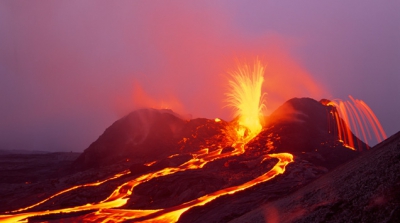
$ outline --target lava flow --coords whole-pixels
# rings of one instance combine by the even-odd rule
[[[45,215],[57,213],[68,213],[82,211],[103,209],[106,208],[117,208],[125,205],[135,186],[155,178],[172,174],[182,171],[201,168],[206,164],[216,159],[219,159],[234,155],[242,154],[244,152],[243,145],[237,147],[240,148],[229,153],[221,154],[222,149],[216,150],[212,152],[208,153],[208,149],[200,150],[197,154],[193,154],[194,158],[176,168],[167,168],[154,172],[143,175],[133,180],[131,180],[119,186],[109,197],[102,201],[97,203],[74,207],[47,211],[41,211],[24,213],[20,213],[12,215],[0,215],[0,221],[9,222],[16,222],[25,219],[29,217]],[[71,187],[44,200],[25,208],[19,209],[21,210],[12,211],[13,213],[29,209],[39,205],[51,199],[68,191],[88,186],[99,186],[95,183]],[[113,179],[121,175],[117,175],[103,181],[104,182]],[[151,212],[150,210],[146,210],[145,213]],[[138,210],[135,215],[142,211]]]
[[[358,140],[360,137],[368,146],[368,140],[372,140],[372,135],[370,129],[372,128],[375,139],[380,142],[387,138],[385,133],[377,118],[371,109],[363,100],[355,99],[349,95],[350,101],[345,101],[337,99],[326,103],[327,106],[332,106],[336,108],[331,111],[331,114],[336,122],[337,135],[340,141],[342,141],[347,147],[351,149],[356,150],[356,148],[361,148],[360,143]],[[357,135],[357,145],[354,141],[352,134],[353,132]]]
[[[200,206],[212,201],[221,196],[238,192],[269,180],[280,174],[284,173],[286,166],[293,161],[293,155],[288,153],[282,153],[278,154],[269,154],[265,155],[264,160],[269,157],[279,159],[278,163],[269,171],[259,177],[238,186],[229,187],[198,198],[174,207],[160,210],[124,210],[122,209],[117,211],[101,210],[93,214],[85,216],[92,221],[99,221],[106,222],[130,220],[134,220],[137,222],[164,222],[162,223],[176,222],[184,212],[193,207]]]
[[[74,190],[77,189],[85,187],[91,187],[98,186],[111,180],[116,179],[125,175],[129,174],[131,172],[128,170],[126,170],[102,181],[95,182],[82,185],[75,186],[61,191],[41,201],[27,207],[18,209],[10,212],[12,213],[24,211],[35,207],[48,201],[53,198],[54,198],[58,196]]]
[[[122,184],[114,190],[110,196],[104,200],[96,203],[73,207],[60,209],[43,211],[23,212],[32,208],[40,205],[60,195],[74,190],[79,188],[97,186],[103,183],[120,177],[129,173],[129,170],[111,177],[101,182],[82,185],[72,187],[59,192],[48,198],[27,207],[12,211],[10,215],[0,215],[0,221],[5,222],[12,222],[25,221],[28,217],[62,213],[67,213],[92,210],[99,210],[96,212],[84,216],[79,221],[114,222],[130,219],[137,219],[138,221],[155,222],[174,222],[178,220],[182,213],[195,206],[203,205],[221,196],[228,194],[232,194],[238,191],[244,190],[257,184],[267,181],[284,172],[287,165],[293,161],[293,156],[287,153],[275,154],[264,154],[262,162],[267,159],[274,158],[279,159],[273,168],[264,174],[239,186],[234,186],[219,190],[174,207],[165,209],[147,210],[136,210],[112,209],[113,208],[119,208],[125,205],[134,191],[135,187],[143,183],[162,176],[165,176],[188,170],[203,168],[206,164],[215,160],[237,155],[241,155],[245,152],[244,145],[261,131],[262,127],[260,120],[262,116],[262,111],[265,106],[261,88],[263,81],[264,68],[258,60],[252,69],[247,65],[240,67],[237,72],[232,73],[233,80],[229,82],[231,90],[228,94],[228,105],[235,108],[235,114],[238,118],[238,122],[232,122],[235,126],[232,134],[236,134],[237,141],[231,143],[234,150],[228,153],[222,153],[222,148],[212,151],[205,149],[200,150],[196,153],[192,154],[193,158],[177,167],[168,167],[161,170],[145,174]],[[148,167],[155,163],[149,163]],[[220,118],[214,121],[219,122]]]
[[[53,214],[62,214],[86,211],[91,213],[85,215],[78,213],[72,218],[65,221],[94,222],[119,222],[123,221],[148,222],[177,222],[184,213],[194,207],[202,206],[225,195],[234,194],[264,182],[268,181],[285,172],[287,165],[295,161],[293,155],[285,152],[274,154],[267,154],[277,146],[267,141],[272,134],[267,132],[271,128],[266,127],[262,133],[264,116],[263,111],[266,107],[262,88],[265,68],[258,59],[253,65],[244,64],[231,74],[227,96],[227,106],[234,108],[235,119],[229,123],[217,118],[212,123],[223,126],[228,134],[224,133],[221,143],[228,146],[230,150],[224,150],[223,146],[208,147],[201,142],[196,152],[191,152],[191,159],[185,159],[185,162],[160,168],[154,168],[159,160],[143,164],[145,166],[151,168],[139,175],[130,174],[129,170],[124,171],[99,182],[79,185],[63,190],[43,200],[24,208],[8,212],[4,215],[0,215],[0,222],[26,222],[28,218]],[[240,180],[233,183],[221,184],[207,193],[197,193],[193,196],[182,199],[172,205],[159,207],[156,199],[151,198],[151,202],[155,201],[156,208],[148,208],[144,210],[127,208],[134,206],[135,196],[141,196],[139,185],[146,186],[146,182],[154,182],[157,178],[174,175],[190,170],[203,169],[202,175],[214,171],[215,166],[205,167],[207,163],[218,164],[217,160],[224,161],[221,165],[225,168],[230,165],[226,158],[236,161],[246,160],[253,153],[257,159],[251,160],[255,165],[268,164],[257,170],[257,175],[247,175],[253,177],[249,180],[240,175]],[[328,114],[329,120],[335,122],[334,132],[336,139],[342,141],[345,146],[351,149],[356,148],[352,131],[359,135],[367,142],[367,136],[371,137],[370,127],[379,141],[386,138],[385,134],[376,117],[371,110],[363,101],[354,99],[350,96],[350,102],[337,100],[331,101],[325,100],[321,101],[326,107],[311,99],[307,99],[321,107],[322,115]],[[112,180],[120,183],[109,196],[101,201],[72,207],[41,211],[35,211],[45,203],[51,202],[57,197],[84,187],[95,187],[106,183]],[[266,133],[270,134],[266,138],[264,145],[246,146],[252,139]],[[286,122],[294,126],[302,126],[303,120],[293,122]],[[302,118],[309,116],[300,112],[294,113]],[[266,162],[271,159],[277,160],[276,164]],[[188,139],[184,137],[181,142],[186,143]],[[172,155],[168,154],[170,159],[180,154]],[[281,125],[279,129],[283,131],[285,126]],[[231,179],[234,172],[228,172]],[[276,142],[280,142],[280,137],[276,137]],[[340,147],[347,152],[348,148]],[[261,149],[266,146],[270,149]],[[244,168],[245,171],[253,170]],[[323,113],[327,110],[331,113]],[[315,175],[310,171],[309,175]],[[175,199],[169,196],[168,199]],[[292,136],[289,140],[294,140]],[[132,199],[129,204],[128,199]],[[217,177],[225,176],[222,174]],[[306,162],[306,166],[310,165]]]

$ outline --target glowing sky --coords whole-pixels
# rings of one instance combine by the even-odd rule
[[[169,107],[180,113],[199,117],[231,119],[231,111],[223,107],[224,94],[226,86],[226,73],[235,68],[237,62],[252,61],[257,57],[267,64],[264,89],[268,92],[267,100],[270,112],[290,97],[337,98],[346,99],[348,94],[363,100],[375,111],[387,134],[391,135],[400,130],[400,105],[398,101],[400,91],[400,1],[394,1],[291,1],[186,1],[120,1],[116,2],[100,1],[0,1],[0,149],[15,149],[65,151],[83,151],[112,123],[136,108],[147,106]]]

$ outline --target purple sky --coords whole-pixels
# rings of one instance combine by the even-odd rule
[[[227,71],[235,69],[236,62],[251,61],[258,57],[267,64],[265,90],[269,93],[267,97],[269,112],[291,97],[335,98],[346,99],[348,95],[364,100],[376,114],[388,136],[400,130],[400,105],[399,101],[400,92],[400,1],[394,1],[317,1],[213,1],[120,1],[116,2],[104,1],[11,1],[0,1],[0,149],[16,149],[64,151],[82,151],[116,120],[136,108],[147,106],[170,107],[180,113],[201,117],[230,119],[231,110],[223,107]]]

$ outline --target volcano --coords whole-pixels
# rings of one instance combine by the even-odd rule
[[[230,122],[218,119],[213,120],[204,118],[190,119],[184,118],[170,110],[142,109],[134,111],[114,123],[75,160],[55,177],[34,182],[17,187],[8,186],[1,191],[0,221],[16,222],[27,218],[31,221],[68,222],[80,221],[95,222],[226,222],[233,221],[242,222],[255,218],[264,219],[265,207],[280,201],[290,194],[299,205],[287,210],[298,214],[294,220],[309,219],[318,214],[319,207],[330,210],[334,215],[336,210],[340,211],[349,205],[348,201],[336,201],[333,195],[325,206],[315,203],[324,201],[319,197],[310,202],[314,205],[311,211],[301,211],[301,215],[296,212],[297,207],[305,208],[303,204],[312,195],[293,197],[299,191],[304,191],[315,182],[319,182],[330,174],[340,175],[337,170],[350,169],[345,173],[357,175],[366,161],[352,162],[356,160],[369,160],[376,148],[368,150],[368,146],[351,133],[352,140],[358,142],[356,148],[350,148],[338,135],[337,117],[331,115],[336,108],[328,105],[326,98],[320,101],[309,98],[293,98],[285,103],[265,119],[261,132],[248,142],[238,141],[235,129],[237,118]],[[371,208],[383,209],[384,205],[372,205]],[[388,190],[394,190],[395,179],[390,185]],[[376,147],[383,148],[387,144],[383,142]],[[398,206],[392,205],[390,210],[395,211]],[[375,172],[374,176],[379,178],[380,172]],[[357,168],[345,167],[356,164]],[[285,209],[278,209],[278,215]],[[358,189],[353,186],[349,191]],[[387,162],[396,162],[395,158]],[[391,204],[398,202],[390,200]]]
[[[217,122],[208,119],[200,118],[186,120],[170,110],[142,109],[133,112],[112,124],[96,141],[92,143],[76,161],[73,166],[78,170],[84,170],[90,168],[113,164],[126,160],[131,160],[131,162],[142,163],[162,159],[174,154],[190,153],[206,147],[212,150],[216,145],[226,147],[227,143],[222,140],[228,137],[223,130],[227,128],[227,123],[223,121]]]
[[[230,123],[222,120],[218,121],[201,118],[185,120],[170,110],[142,109],[133,112],[113,124],[94,142],[84,152],[74,163],[74,167],[78,170],[84,170],[90,168],[113,164],[125,160],[130,160],[137,163],[143,163],[166,158],[171,155],[178,154],[192,153],[203,148],[207,148],[212,151],[219,148],[229,149],[232,143],[227,132]],[[333,124],[334,120],[329,120],[329,113],[332,107],[326,106],[310,98],[293,98],[285,103],[267,118],[267,124],[261,133],[246,146],[250,148],[254,147],[271,152],[287,152],[294,153],[299,155],[303,153],[316,158],[313,162],[318,162],[326,167],[331,168],[354,157],[358,154],[351,151],[338,141]],[[366,150],[367,146],[364,142],[358,150]],[[358,139],[353,135],[354,140]]]

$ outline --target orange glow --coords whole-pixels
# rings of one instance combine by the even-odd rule
[[[258,184],[269,180],[280,174],[284,173],[286,167],[289,163],[293,162],[293,155],[288,153],[282,153],[278,154],[270,154],[266,156],[276,158],[280,161],[269,171],[259,177],[256,178],[241,185],[223,189],[204,196],[175,207],[169,208],[165,214],[164,211],[160,211],[161,213],[159,216],[150,219],[146,219],[146,222],[153,222],[164,223],[175,222],[178,220],[182,213],[195,206],[200,206],[212,201],[221,196],[234,193],[240,191],[247,189]]]
[[[332,115],[336,121],[336,125],[338,133],[338,137],[339,141],[343,142],[345,146],[354,150],[361,148],[360,142],[355,143],[352,136],[352,131],[358,138],[362,139],[368,146],[368,141],[372,139],[370,129],[373,130],[375,139],[380,142],[387,138],[387,137],[382,127],[377,118],[371,109],[363,100],[355,99],[349,95],[350,101],[344,101],[337,99],[330,102],[325,105],[329,106],[333,106],[336,108],[333,112]]]
[[[253,180],[249,181],[244,184],[223,189],[188,202],[178,206],[171,208],[174,211],[170,211],[155,218],[151,219],[151,222],[174,222],[178,221],[179,217],[187,210],[195,206],[200,206],[212,201],[221,196],[229,194],[233,194],[236,192],[241,191],[263,182],[267,181],[284,172],[286,167],[289,163],[293,162],[293,155],[288,153],[281,153],[277,154],[270,154],[267,156],[279,159],[278,163],[269,171]]]
[[[375,115],[368,105],[363,101],[359,100],[356,100],[356,101],[360,106],[366,114],[367,118],[373,129],[378,141],[380,142],[386,139],[387,137],[380,123]]]
[[[293,155],[288,153],[272,154],[263,154],[262,162],[267,159],[274,158],[278,160],[274,167],[262,175],[243,184],[222,189],[176,206],[164,209],[150,210],[137,210],[115,209],[123,207],[134,192],[134,188],[141,184],[156,178],[173,174],[184,171],[203,168],[208,163],[220,159],[243,154],[245,151],[245,144],[253,138],[261,131],[262,127],[260,120],[265,107],[264,102],[264,96],[262,89],[265,68],[258,59],[252,67],[246,64],[239,66],[237,71],[231,74],[233,79],[229,82],[230,92],[226,94],[228,97],[228,106],[235,108],[235,114],[239,118],[234,124],[236,140],[232,142],[233,151],[222,153],[223,149],[221,145],[216,149],[212,150],[200,146],[199,150],[195,153],[191,154],[193,158],[177,167],[169,167],[156,171],[144,174],[132,179],[133,176],[128,180],[121,184],[105,199],[99,202],[74,207],[64,208],[53,210],[20,213],[52,199],[57,196],[82,187],[97,186],[110,180],[115,179],[130,173],[128,170],[100,182],[75,186],[64,190],[42,201],[25,208],[12,211],[13,215],[0,215],[0,222],[21,222],[32,216],[42,216],[50,214],[65,213],[93,210],[95,212],[79,217],[80,221],[95,222],[118,222],[135,219],[136,221],[151,222],[176,222],[184,212],[195,206],[202,206],[222,196],[235,193],[249,188],[272,179],[278,175],[284,173],[287,165],[294,161]],[[147,107],[158,103],[145,95],[140,86],[136,86],[134,96],[135,100],[141,101],[147,103]],[[153,165],[156,161],[143,164],[149,166]],[[188,139],[184,138],[181,140],[184,144]],[[230,136],[224,140],[231,142]],[[216,117],[215,122],[222,121]],[[233,126],[228,126],[228,130]]]
[[[256,136],[261,131],[262,127],[260,120],[263,114],[265,107],[264,93],[262,93],[262,87],[264,80],[264,76],[265,68],[258,59],[252,67],[246,64],[239,66],[237,70],[231,73],[232,80],[229,80],[229,92],[226,93],[228,106],[234,108],[234,115],[238,117],[238,123],[237,134],[246,141]]]
[[[82,211],[89,210],[94,210],[113,207],[115,208],[123,206],[127,201],[128,198],[124,198],[126,199],[117,200],[110,202],[107,203],[89,204],[84,205],[75,207],[59,209],[54,210],[40,211],[33,212],[21,213],[10,215],[0,215],[0,222],[14,223],[15,222],[27,222],[24,219],[35,216],[41,216],[50,214],[67,213]]]
[[[24,213],[20,213],[12,215],[0,215],[0,222],[16,222],[30,217],[63,212],[66,213],[89,210],[97,210],[107,208],[116,208],[124,206],[132,193],[133,188],[140,184],[155,178],[172,174],[191,169],[198,169],[204,167],[205,164],[214,160],[244,153],[243,144],[239,144],[235,150],[230,153],[225,153],[221,154],[221,149],[215,150],[210,152],[207,148],[201,150],[197,153],[192,154],[194,158],[178,167],[167,168],[154,172],[142,175],[121,185],[115,189],[111,195],[101,202],[68,208],[48,211],[41,211]],[[120,174],[115,175],[103,181],[94,183],[75,186],[57,193],[49,198],[25,208],[24,208],[10,212],[12,213],[20,212],[35,207],[59,195],[82,187],[93,186],[97,186],[103,183],[130,173],[128,170]],[[139,209],[134,213],[142,213]]]
[[[261,55],[260,60],[265,62],[267,69],[265,69],[265,74],[266,80],[263,85],[263,87],[268,93],[268,110],[265,110],[267,114],[275,110],[286,101],[294,97],[301,97],[320,98],[329,97],[330,93],[326,90],[329,89],[314,79],[311,73],[298,61],[292,56],[288,46],[282,41],[282,37],[277,36],[277,37],[265,40],[270,43],[264,48],[257,52],[253,52],[249,55],[245,54],[243,58],[251,58],[251,55]]]
[[[138,222],[156,222],[163,223],[176,222],[184,212],[191,208],[196,206],[200,206],[210,202],[221,196],[222,196],[244,190],[258,184],[269,180],[280,174],[284,173],[286,167],[289,163],[293,162],[293,155],[286,153],[282,153],[278,154],[269,154],[265,156],[265,159],[269,158],[277,158],[278,162],[272,169],[259,177],[247,182],[244,184],[223,189],[201,197],[177,206],[161,210],[147,210],[143,211],[139,210],[123,210],[113,211],[117,213],[111,219],[116,220],[115,216],[122,216],[124,217],[117,220],[130,220],[139,218],[143,218],[143,216],[149,215],[149,217],[144,220]],[[92,220],[96,221],[103,218],[107,215],[110,219],[110,213],[106,212],[104,217],[99,217],[101,213],[97,213],[95,218],[92,214],[87,216]]]
[[[119,105],[118,103],[117,106],[122,114],[124,114],[135,109],[144,108],[164,109],[168,109],[172,110],[177,113],[182,115],[186,114],[185,108],[179,100],[175,96],[171,91],[158,93],[160,95],[151,95],[145,91],[142,86],[137,80],[133,84],[133,89],[132,96],[129,101],[119,101]]]
[[[17,210],[11,211],[11,213],[19,212],[27,210],[37,206],[44,203],[49,200],[55,197],[60,195],[71,191],[80,188],[87,187],[98,186],[108,181],[119,178],[120,177],[128,174],[131,172],[128,170],[126,170],[121,173],[115,175],[105,180],[93,183],[86,184],[82,185],[75,186],[61,191],[45,199],[30,206],[23,208],[21,208]]]
[[[157,162],[158,161],[153,161],[148,163],[142,164],[146,166],[151,166]]]
[[[110,209],[125,206],[135,187],[143,183],[161,176],[165,176],[186,170],[203,168],[206,163],[223,158],[242,154],[245,152],[243,143],[238,142],[231,145],[235,148],[232,152],[226,153],[221,153],[222,148],[211,151],[207,148],[202,149],[193,154],[193,158],[178,167],[170,167],[157,171],[142,175],[132,180],[127,181],[116,188],[109,197],[100,202],[73,207],[46,211],[40,211],[21,213],[16,213],[39,205],[59,195],[82,187],[95,186],[130,173],[128,171],[115,175],[103,181],[95,183],[82,185],[73,187],[60,192],[43,201],[37,203],[29,207],[13,211],[14,215],[0,215],[0,222],[21,222],[30,217],[52,214],[78,212],[78,211],[97,210],[96,212],[80,217],[83,221],[108,222],[114,222],[140,218],[146,219],[145,222],[176,222],[183,213],[192,207],[203,205],[221,196],[234,193],[238,191],[244,190],[257,184],[267,181],[284,172],[287,165],[293,161],[293,156],[287,153],[275,154],[265,154],[262,162],[266,159],[273,158],[277,158],[278,162],[273,168],[264,174],[239,186],[235,186],[223,189],[171,208],[155,210],[138,210]],[[151,166],[154,162],[146,164]]]

